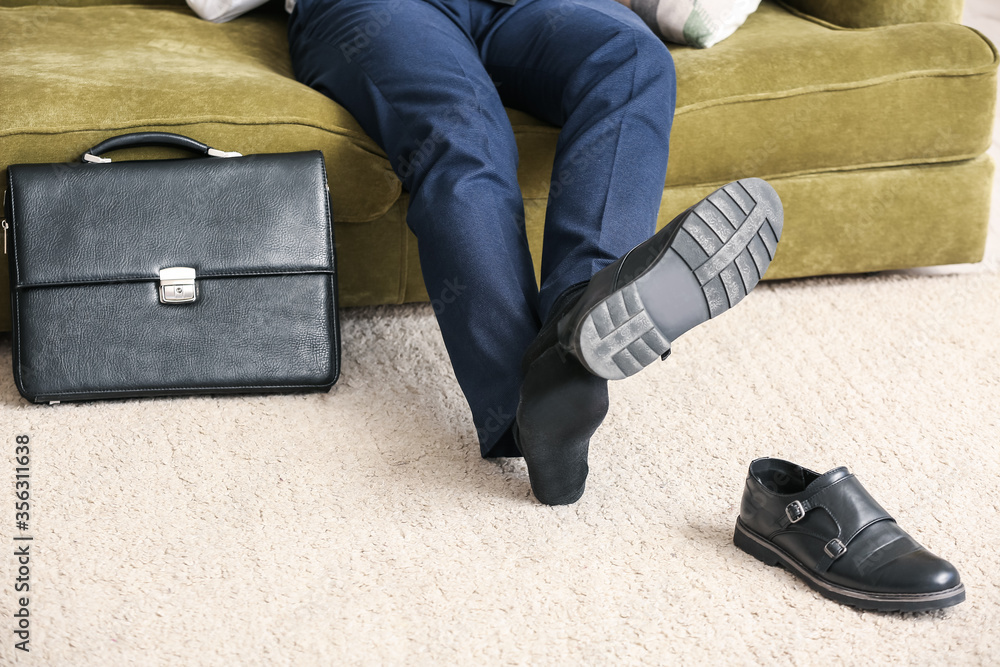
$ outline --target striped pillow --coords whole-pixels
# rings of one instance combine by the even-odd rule
[[[760,0],[617,0],[635,11],[658,36],[668,41],[700,48],[708,48],[734,33],[759,6]]]

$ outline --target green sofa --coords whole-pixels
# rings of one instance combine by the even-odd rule
[[[734,36],[706,51],[671,45],[679,81],[678,103],[659,225],[722,183],[749,175],[769,179],[783,198],[787,217],[783,239],[768,279],[980,261],[984,250],[993,166],[985,152],[990,143],[996,96],[997,51],[983,35],[958,24],[962,0],[766,0]],[[342,304],[353,306],[426,300],[414,238],[404,223],[408,199],[383,152],[340,105],[294,80],[285,42],[286,16],[277,1],[225,25],[200,21],[183,3],[112,4],[82,0],[32,5],[29,0],[0,0],[0,170],[13,163],[67,161],[109,136],[130,131],[163,130],[187,134],[216,147],[246,153],[322,149],[327,159],[337,240]],[[538,262],[547,193],[559,183],[551,169],[559,129],[511,108],[508,112],[520,149],[519,179],[524,197],[528,236]],[[0,266],[0,329],[9,330],[7,269]],[[159,148],[120,153],[120,159],[180,156]]]

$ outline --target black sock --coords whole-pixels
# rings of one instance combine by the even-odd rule
[[[558,346],[556,327],[559,318],[570,310],[587,283],[581,283],[570,288],[559,297],[545,326],[524,356],[524,379],[513,434],[527,465],[532,489],[538,501],[552,505],[573,503],[582,495],[589,470],[588,461],[590,439],[605,417],[608,409],[607,381],[588,372],[573,355]]]

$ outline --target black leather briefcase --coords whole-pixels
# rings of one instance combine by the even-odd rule
[[[323,155],[317,151],[243,156],[219,151],[187,137],[164,133],[139,133],[114,137],[89,150],[79,163],[12,165],[8,171],[9,202],[3,227],[10,270],[14,380],[22,396],[36,402],[171,395],[329,390],[339,377],[340,345],[334,241]],[[153,145],[182,147],[203,155],[195,158],[113,162],[101,155],[115,149]]]

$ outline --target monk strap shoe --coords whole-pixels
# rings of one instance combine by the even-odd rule
[[[934,555],[906,533],[845,466],[820,474],[787,461],[771,458],[758,458],[750,464],[734,536],[734,545],[766,564],[783,566],[825,597],[860,608],[887,611],[922,611],[955,605],[965,600],[965,589],[958,572],[949,562]]]

